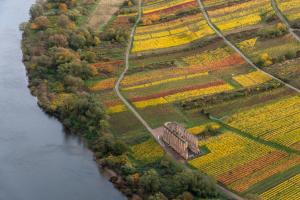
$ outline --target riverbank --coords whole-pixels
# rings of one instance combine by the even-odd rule
[[[57,117],[67,129],[85,140],[90,148],[94,153],[96,162],[105,169],[110,179],[120,191],[130,199],[175,199],[182,199],[186,197],[209,198],[221,198],[215,185],[215,181],[198,171],[188,170],[167,156],[164,151],[149,133],[145,131],[140,123],[135,122],[135,118],[131,116],[120,117],[117,122],[115,117],[108,113],[106,104],[107,100],[119,101],[113,90],[107,90],[103,93],[93,90],[92,85],[106,78],[116,79],[124,65],[124,56],[131,28],[135,22],[138,8],[134,1],[126,1],[107,26],[103,32],[96,32],[83,26],[95,3],[84,1],[76,3],[72,1],[49,1],[34,5],[31,10],[31,18],[28,23],[23,24],[23,37],[22,48],[29,79],[29,86],[33,95],[38,96],[38,104],[48,113]],[[131,134],[125,134],[127,126],[139,126],[143,128]],[[120,124],[124,124],[123,128],[118,129]]]
[[[64,133],[63,128],[60,122],[54,118],[47,115],[36,105],[36,98],[31,95],[27,87],[28,83],[25,68],[22,62],[22,53],[20,47],[22,34],[19,30],[19,25],[23,22],[29,20],[28,13],[30,6],[36,1],[32,0],[3,0],[0,4],[0,37],[1,41],[0,52],[0,114],[1,112],[0,129],[0,200],[18,200],[22,199],[39,200],[63,200],[70,199],[74,200],[91,199],[120,200],[125,198],[116,188],[99,173],[98,168],[93,159],[93,154],[79,141],[77,136],[72,136]]]

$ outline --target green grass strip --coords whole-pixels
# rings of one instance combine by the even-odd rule
[[[210,115],[209,118],[214,121],[220,124],[224,127],[242,136],[255,141],[261,144],[272,147],[279,150],[286,152],[290,154],[293,154],[300,155],[300,152],[289,147],[276,143],[269,141],[267,141],[258,137],[252,135],[248,133],[242,131],[226,124],[221,120]]]
[[[276,174],[256,184],[252,186],[246,191],[243,193],[254,194],[261,194],[266,191],[278,185],[283,182],[300,173],[300,166],[298,165],[297,165],[283,172],[279,173]]]

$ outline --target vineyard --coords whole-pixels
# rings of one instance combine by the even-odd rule
[[[252,134],[257,137],[263,138],[286,146],[290,146],[300,141],[300,124],[298,123],[300,119],[300,97],[291,97],[293,98],[283,99],[277,102],[271,103],[266,105],[260,106],[237,113],[228,119],[226,120],[228,124],[241,130]],[[284,110],[284,113],[281,112]]]
[[[294,22],[294,23],[300,20],[300,13],[299,15],[300,7],[300,1],[298,0],[277,0],[277,2],[281,11],[282,11],[290,22]]]
[[[283,83],[289,84],[296,88],[300,88],[300,44],[276,14],[270,0],[201,0],[213,25],[258,68],[253,68],[242,55],[217,35],[208,22],[197,1],[193,0],[144,0],[142,4],[142,15],[134,33],[132,47],[130,51],[128,70],[120,83],[120,92],[138,114],[154,129],[161,127],[166,121],[175,121],[184,125],[193,134],[199,138],[199,149],[205,149],[205,154],[185,162],[189,167],[200,171],[213,177],[219,184],[243,197],[251,195],[267,200],[280,199],[299,199],[300,149],[300,97],[298,92],[287,87]],[[97,94],[110,118],[111,131],[130,145],[130,158],[141,165],[156,162],[163,157],[164,151],[139,122],[132,112],[117,96],[114,89],[120,73],[123,72],[125,61],[119,58],[93,64],[99,73],[97,77],[85,82],[90,91]],[[278,6],[293,26],[299,25],[300,13],[300,2],[292,0],[277,0]],[[117,13],[110,26],[128,28],[128,20],[137,15],[137,4],[134,11],[127,13]]]

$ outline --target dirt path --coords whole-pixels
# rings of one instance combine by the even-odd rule
[[[153,129],[148,124],[137,111],[123,95],[120,91],[120,84],[121,82],[124,78],[129,68],[129,59],[130,53],[132,46],[133,41],[136,28],[139,23],[141,19],[142,11],[141,0],[139,0],[138,18],[137,19],[131,31],[129,40],[125,55],[125,68],[124,70],[119,77],[119,78],[116,83],[114,89],[117,95],[126,106],[135,116],[144,126],[150,133],[154,135]],[[158,140],[159,139],[155,137],[155,139],[156,139]]]
[[[300,37],[295,33],[293,28],[290,25],[288,21],[283,14],[279,8],[277,4],[276,0],[271,0],[272,6],[276,14],[280,19],[288,28],[289,31],[299,43],[300,41]]]
[[[297,92],[298,93],[300,93],[300,89],[297,88],[293,86],[274,76],[268,73],[257,66],[240,50],[224,36],[222,32],[217,28],[215,24],[213,24],[206,10],[202,1],[203,0],[197,0],[200,8],[209,26],[214,30],[216,34],[224,40],[224,42],[237,52],[244,60],[254,68],[259,71],[260,71],[265,74],[283,84],[287,87]]]
[[[95,10],[91,15],[87,22],[87,26],[93,29],[93,30],[97,30],[103,26],[108,23],[108,22],[111,18],[118,10],[125,0],[100,0],[100,1]]]
[[[166,153],[173,157],[173,158],[179,162],[183,161],[177,156],[160,140],[161,132],[160,128],[156,129],[152,129],[148,123],[145,120],[138,112],[123,95],[120,90],[120,84],[121,82],[124,78],[129,68],[129,58],[136,29],[141,19],[142,13],[142,4],[141,0],[139,0],[138,18],[131,31],[129,40],[125,55],[125,68],[124,70],[119,77],[119,78],[116,83],[114,89],[117,95],[120,99],[125,105],[135,116],[143,125],[153,136],[160,145],[165,149]],[[217,188],[223,193],[229,197],[236,200],[244,200],[244,199],[220,185],[217,185]],[[184,166],[189,169],[186,165],[184,165]]]
[[[141,0],[139,0],[139,5],[138,18],[131,31],[125,55],[125,68],[124,70],[119,77],[119,78],[116,83],[114,89],[117,95],[120,99],[125,105],[135,116],[143,125],[153,136],[158,143],[166,150],[166,153],[174,158],[178,161],[180,161],[180,159],[171,151],[170,151],[160,139],[161,133],[162,132],[157,129],[152,129],[148,123],[146,121],[131,104],[123,95],[120,90],[120,84],[121,82],[124,78],[129,68],[129,59],[132,46],[135,32],[136,28],[139,23],[141,19],[142,13],[142,4]]]

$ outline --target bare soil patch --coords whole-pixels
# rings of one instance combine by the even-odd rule
[[[100,1],[95,10],[92,14],[87,23],[87,26],[95,30],[96,30],[107,23],[111,18],[118,10],[125,0],[100,0]]]

